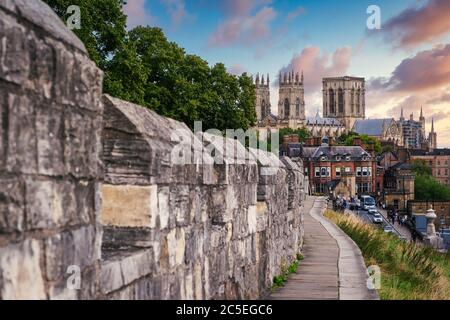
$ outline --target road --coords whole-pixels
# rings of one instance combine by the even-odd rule
[[[397,222],[393,225],[391,221],[388,220],[386,211],[381,209],[378,209],[379,213],[382,215],[383,219],[383,223],[378,225],[384,229],[384,227],[389,226],[393,228],[394,232],[397,236],[405,238],[408,242],[411,240],[411,235],[409,231],[406,227],[400,226]],[[364,221],[369,224],[373,224],[372,219],[372,215],[367,212],[369,211],[361,210],[354,210],[356,211],[347,210],[348,213],[357,215],[359,217]]]

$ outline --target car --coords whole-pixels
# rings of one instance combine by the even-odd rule
[[[370,208],[368,211],[369,214],[374,215],[378,214],[378,210],[375,208]]]
[[[371,209],[376,209],[376,204],[374,198],[370,196],[364,195],[365,196],[361,196],[361,206],[363,210],[367,211]]]
[[[390,226],[385,226],[384,228],[384,232],[387,233],[393,233],[394,231],[394,229]]]
[[[376,224],[380,224],[383,223],[383,219],[381,215],[379,213],[375,213],[377,214],[374,214],[372,218],[372,222]]]

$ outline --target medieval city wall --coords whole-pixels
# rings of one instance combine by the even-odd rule
[[[307,186],[304,181],[302,164],[265,152],[245,149],[239,142],[204,133],[194,135],[184,124],[161,116],[145,108],[107,96],[101,96],[102,73],[88,58],[84,46],[46,5],[39,1],[9,0],[0,3],[0,299],[209,299],[260,298],[266,295],[272,284],[272,279],[294,260],[301,249],[303,238],[302,204]]]

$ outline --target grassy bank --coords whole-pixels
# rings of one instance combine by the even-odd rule
[[[324,214],[354,240],[361,250],[367,265],[378,265],[381,270],[381,288],[378,292],[382,300],[405,299],[411,300],[415,299],[450,300],[450,254],[443,255],[429,248],[407,243],[399,239],[395,235],[387,234],[381,230],[365,223],[356,217],[337,213],[332,211],[328,211]]]

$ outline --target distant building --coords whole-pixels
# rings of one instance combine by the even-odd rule
[[[431,167],[432,171],[432,176],[439,182],[446,185],[450,185],[450,149],[433,149],[432,151],[422,150],[410,150],[409,153],[411,163],[415,160],[423,160]]]
[[[361,135],[367,135],[376,139],[382,142],[391,142],[395,145],[403,145],[404,142],[403,135],[402,125],[394,119],[390,118],[391,119],[360,119],[355,121],[352,131],[357,133]]]
[[[338,119],[345,127],[349,132],[357,119],[365,119],[365,79],[363,78],[345,76],[343,77],[323,78],[323,116],[326,118],[331,118]]]
[[[256,129],[261,132],[285,128],[297,129],[301,128],[305,128],[313,135],[337,137],[346,131],[346,127],[339,121],[333,118],[321,118],[317,112],[316,117],[306,117],[305,110],[304,87],[304,78],[303,73],[292,71],[279,75],[279,92],[278,115],[273,115],[270,102],[270,86],[269,75],[260,77],[258,73],[255,80],[256,94],[256,99],[255,104],[257,119],[257,124]]]
[[[311,193],[322,194],[332,194],[336,195],[334,191],[340,188],[340,194],[346,196],[351,196],[367,194],[376,195],[377,173],[377,164],[374,156],[373,151],[365,151],[360,145],[350,146],[334,146],[331,139],[327,138],[323,140],[322,145],[313,147],[301,146],[300,151],[300,156],[304,162],[305,174],[309,176],[310,187]]]
[[[415,191],[414,176],[411,169],[411,165],[409,164],[399,162],[386,170],[384,174],[384,197],[387,208],[394,209],[397,211],[407,212],[407,202],[415,199]]]

